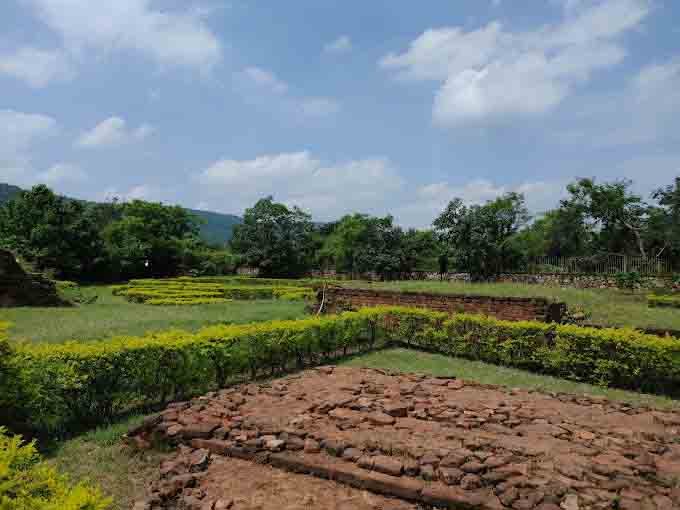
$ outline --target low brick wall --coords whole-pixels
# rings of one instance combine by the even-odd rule
[[[522,298],[460,295],[414,292],[405,292],[359,289],[337,288],[333,287],[320,291],[317,297],[317,310],[324,299],[324,312],[331,313],[351,309],[384,305],[392,305],[423,308],[450,313],[461,313],[482,314],[506,320],[535,320],[545,322],[560,322],[566,310],[565,303],[553,303],[543,298]]]
[[[588,289],[598,289],[617,288],[617,284],[613,275],[584,274],[580,273],[546,273],[540,274],[518,273],[503,273],[493,281],[497,283],[513,283],[554,287]],[[414,271],[410,273],[395,274],[391,279],[396,280],[446,281],[457,282],[471,282],[470,273],[454,272],[447,273],[443,277],[437,272]],[[354,275],[336,272],[332,270],[312,271],[308,276],[313,277],[320,277],[344,280],[355,280],[381,281],[380,276],[375,273],[369,273]],[[650,277],[644,277],[643,288],[651,289],[660,288],[671,288],[673,284],[673,276],[654,276]]]

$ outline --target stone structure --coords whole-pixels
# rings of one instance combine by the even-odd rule
[[[66,304],[58,295],[54,282],[38,274],[27,274],[20,266],[11,252],[4,250],[0,250],[0,307],[31,306],[58,306]]]
[[[555,287],[561,287],[590,289],[609,288],[617,288],[617,284],[613,275],[599,274],[569,273],[543,273],[539,274],[519,273],[503,273],[493,282],[502,283],[534,284]],[[313,271],[308,276],[320,278],[329,278],[341,280],[356,280],[381,281],[380,276],[375,273],[367,273],[353,276],[347,273],[339,273],[333,270]],[[442,280],[442,276],[438,272],[415,271],[408,273],[402,273],[394,276],[393,280],[401,280],[438,281]],[[646,277],[643,287],[651,289],[658,288],[675,288],[680,290],[678,284],[674,285],[674,278],[670,276],[664,276]],[[471,282],[470,274],[453,272],[445,275],[443,281],[462,282]]]
[[[487,315],[506,320],[535,320],[545,322],[561,322],[566,310],[565,303],[553,303],[544,298],[497,297],[396,291],[331,287],[319,292],[317,299],[317,310],[323,299],[325,312],[335,313],[335,312],[373,306],[392,305],[422,308],[451,313],[466,313]]]
[[[415,510],[419,508],[494,510],[595,510],[614,509],[667,510],[680,508],[680,446],[677,442],[680,412],[625,404],[601,397],[550,393],[481,384],[449,377],[434,378],[415,374],[388,375],[384,371],[343,367],[322,367],[263,384],[248,384],[211,393],[188,402],[170,404],[164,412],[150,417],[129,433],[130,442],[144,449],[159,439],[178,446],[179,455],[161,464],[160,480],[151,486],[146,500],[138,502],[134,510],[223,510],[301,508]],[[348,489],[345,495],[351,504],[336,501],[341,485],[392,498],[369,506]],[[327,480],[323,488],[313,477]]]

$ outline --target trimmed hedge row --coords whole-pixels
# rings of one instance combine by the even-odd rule
[[[145,301],[145,304],[157,306],[195,306],[199,305],[222,304],[229,302],[231,300],[220,298],[198,297],[176,297],[172,298],[156,298]]]
[[[240,280],[250,281],[254,279],[202,279],[188,278],[153,280],[133,280],[127,285],[112,286],[112,294],[125,297],[128,301],[156,305],[182,305],[220,303],[227,299],[247,300],[256,299],[272,299],[299,300],[314,299],[315,293],[312,288],[297,285],[289,286],[283,286],[270,284],[246,285],[237,284]],[[293,280],[280,280],[287,282],[296,282]]]
[[[9,398],[0,420],[7,420],[11,427],[53,433],[63,432],[73,426],[90,426],[106,420],[133,407],[162,403],[174,399],[181,399],[222,386],[235,377],[243,374],[256,375],[264,371],[274,371],[316,360],[318,356],[365,344],[370,321],[380,312],[370,310],[334,316],[292,321],[278,321],[245,325],[223,325],[208,327],[196,333],[170,331],[138,337],[121,337],[99,342],[52,344],[19,344],[7,357],[9,377],[0,388],[0,394],[14,394]]]
[[[661,295],[657,296],[651,295],[648,298],[648,305],[651,307],[663,307],[680,308],[680,296]]]
[[[72,484],[67,477],[58,473],[54,468],[43,462],[33,442],[24,444],[20,436],[8,436],[5,429],[0,426],[0,508],[4,510],[105,510],[111,507],[112,499],[104,497],[100,490],[83,483]]]
[[[15,393],[6,404],[9,419],[18,426],[49,432],[63,431],[74,425],[92,425],[133,407],[180,399],[223,386],[239,375],[253,376],[317,362],[320,356],[397,341],[444,354],[520,368],[585,382],[677,396],[680,392],[680,342],[625,329],[598,329],[530,322],[508,322],[482,316],[456,315],[397,307],[375,307],[333,316],[243,325],[223,325],[208,327],[196,333],[171,331],[139,337],[121,337],[101,342],[21,345],[7,356],[8,377],[0,392]]]

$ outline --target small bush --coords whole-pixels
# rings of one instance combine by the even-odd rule
[[[6,510],[105,510],[111,507],[111,498],[105,498],[100,491],[83,483],[72,484],[66,476],[58,474],[54,469],[42,461],[33,442],[24,444],[20,436],[9,436],[4,428],[0,427],[0,509]]]
[[[631,272],[620,272],[615,275],[615,280],[618,288],[623,290],[624,289],[630,290],[632,292],[642,287],[644,280],[640,273],[635,271]]]

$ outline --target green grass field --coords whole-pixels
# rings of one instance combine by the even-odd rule
[[[148,332],[172,329],[180,329],[193,331],[209,325],[220,323],[244,323],[277,319],[294,319],[304,315],[304,303],[285,301],[232,301],[222,304],[191,306],[149,306],[131,303],[121,297],[113,296],[108,287],[90,287],[82,290],[86,296],[99,296],[95,304],[83,305],[70,308],[13,308],[0,310],[0,321],[7,321],[13,324],[9,332],[10,339],[15,341],[24,340],[39,342],[61,342],[69,340],[85,341],[103,339],[121,335],[142,335]]]
[[[130,426],[139,422],[142,418],[137,416],[120,423],[98,429],[76,438],[56,443],[47,454],[50,462],[76,479],[86,478],[99,484],[106,493],[114,498],[114,510],[128,510],[136,498],[143,497],[145,483],[158,476],[158,465],[165,452],[154,451],[136,452],[122,442],[121,437]],[[664,408],[680,408],[680,402],[662,397],[609,389],[572,382],[513,369],[404,349],[390,349],[350,358],[339,363],[347,366],[379,368],[396,371],[425,373],[435,375],[450,375],[487,384],[498,384],[503,386],[602,396],[615,400]]]
[[[566,302],[570,308],[581,307],[592,314],[591,323],[596,325],[623,326],[680,330],[680,309],[658,308],[650,308],[647,304],[647,294],[642,291],[633,293],[611,289],[579,289],[552,287],[537,285],[502,283],[479,283],[422,281],[402,281],[398,282],[345,282],[346,286],[367,288],[475,295],[510,297],[543,297],[558,301]]]

